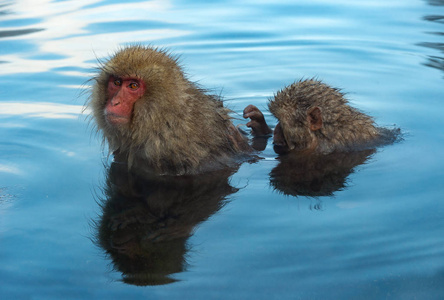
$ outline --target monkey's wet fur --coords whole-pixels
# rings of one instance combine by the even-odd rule
[[[234,126],[229,115],[230,110],[225,108],[220,97],[208,93],[186,78],[177,60],[166,51],[144,46],[131,46],[122,49],[101,65],[100,72],[96,77],[89,103],[98,129],[103,135],[114,155],[115,160],[127,163],[131,168],[140,167],[151,170],[153,173],[173,175],[196,174],[230,166],[244,155],[252,151],[246,138]]]
[[[400,129],[389,129],[381,127],[377,127],[372,118],[349,105],[347,100],[339,90],[331,87],[320,81],[311,79],[296,82],[277,92],[268,104],[270,112],[279,120],[274,132],[274,143],[276,152],[301,151],[328,154],[334,152],[340,152],[355,151],[392,143],[401,139]]]
[[[234,127],[230,115],[231,111],[225,107],[220,97],[209,93],[188,79],[180,66],[176,57],[161,49],[137,45],[123,48],[100,65],[88,104],[92,111],[97,129],[103,136],[114,156],[115,161],[125,163],[132,169],[143,169],[158,175],[194,175],[234,166],[247,159],[253,157],[254,149],[249,145],[247,137]],[[400,136],[400,130],[376,127],[372,118],[350,106],[341,92],[317,80],[311,79],[296,82],[276,93],[273,99],[269,100],[269,110],[279,121],[273,133],[273,141],[276,152],[280,154],[290,151],[307,151],[327,154],[337,151],[351,151],[364,147],[374,147],[396,141]],[[247,126],[252,128],[252,136],[269,136],[272,132],[266,123],[262,113],[254,105],[249,105],[244,111],[244,118],[252,118]]]

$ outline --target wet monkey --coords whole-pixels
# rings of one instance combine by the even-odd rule
[[[101,132],[116,160],[125,162],[132,168],[138,166],[151,169],[154,173],[174,175],[196,174],[224,167],[233,163],[236,158],[252,151],[247,140],[234,126],[229,115],[230,110],[225,108],[220,97],[209,94],[187,79],[176,59],[166,51],[144,46],[131,46],[122,49],[101,65],[99,74],[94,78],[95,82],[89,102],[97,128]]]
[[[392,130],[376,126],[372,118],[349,105],[347,100],[339,90],[331,87],[318,80],[310,79],[296,82],[277,92],[268,104],[269,110],[279,121],[274,130],[273,137],[274,148],[277,153],[281,154],[292,150],[327,154],[337,151],[350,151],[368,148],[392,142],[398,138],[400,133],[399,129]],[[249,109],[254,111],[253,115],[257,116],[256,120],[259,124],[253,123],[251,126],[253,131],[257,128],[265,128],[266,125],[255,107]]]

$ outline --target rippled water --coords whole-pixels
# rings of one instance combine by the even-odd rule
[[[290,1],[85,1],[16,0],[0,3],[0,298],[8,299],[444,299],[444,163],[443,156],[444,0]],[[308,162],[296,162],[291,170],[302,170],[292,174],[275,156],[270,142],[262,154],[264,159],[255,164],[247,164],[214,180],[202,177],[192,187],[186,182],[160,182],[147,178],[132,179],[112,163],[81,112],[88,95],[88,84],[98,62],[123,45],[131,43],[149,44],[168,48],[179,55],[191,79],[224,95],[227,105],[239,114],[250,102],[265,110],[267,100],[274,92],[299,78],[317,77],[346,92],[353,105],[374,116],[379,125],[400,127],[404,133],[404,142],[352,157],[332,157],[318,163],[320,174],[315,174]],[[272,126],[277,122],[267,112],[266,117]]]

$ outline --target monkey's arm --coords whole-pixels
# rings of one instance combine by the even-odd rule
[[[272,131],[269,126],[268,126],[262,113],[256,106],[252,105],[248,105],[244,110],[243,113],[243,117],[246,118],[250,118],[250,120],[246,125],[246,126],[251,128],[252,129],[252,133],[255,137],[260,136],[264,136],[272,134]]]

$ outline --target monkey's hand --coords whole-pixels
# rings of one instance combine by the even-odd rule
[[[243,117],[246,118],[250,118],[250,121],[245,125],[248,127],[252,129],[252,134],[255,136],[262,136],[269,135],[273,132],[272,131],[269,127],[266,122],[263,114],[262,113],[256,106],[252,105],[248,105],[244,110],[243,113]]]

